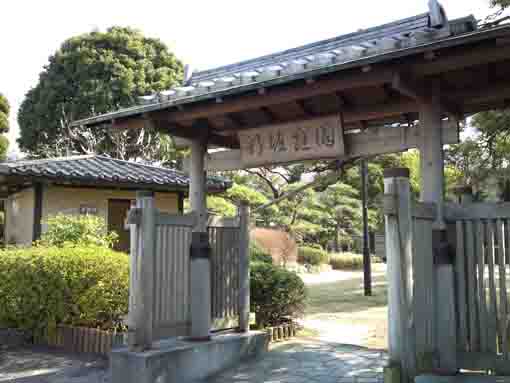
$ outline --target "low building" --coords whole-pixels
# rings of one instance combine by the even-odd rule
[[[4,242],[8,244],[28,245],[37,240],[45,229],[45,219],[58,213],[75,215],[80,214],[93,214],[104,218],[109,231],[115,231],[120,237],[115,249],[122,251],[129,251],[129,233],[124,227],[124,220],[128,210],[135,199],[137,190],[149,190],[155,192],[155,203],[157,208],[164,212],[177,213],[183,211],[183,200],[188,193],[189,177],[185,174],[176,170],[114,159],[97,155],[87,155],[37,160],[19,160],[0,164],[0,190],[4,203]],[[229,185],[228,181],[218,178],[208,178],[208,193],[223,192]]]

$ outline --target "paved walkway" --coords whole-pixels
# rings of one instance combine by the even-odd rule
[[[8,349],[0,349],[0,382],[31,383],[103,383],[107,382],[107,360],[103,358],[86,355],[71,354],[51,349],[40,347],[34,347],[32,348]]]
[[[247,362],[208,381],[207,383],[320,383],[382,383],[382,368],[386,361],[385,353],[357,347],[311,340],[298,339],[273,345],[270,352],[260,359]],[[108,377],[106,361],[83,356],[67,355],[53,351],[37,350],[11,350],[0,353],[0,382],[31,383],[108,383]]]
[[[298,340],[291,341],[274,345],[269,353],[262,359],[244,363],[238,367],[220,374],[214,379],[210,379],[208,383],[315,383],[379,383],[383,381],[383,368],[387,360],[386,354],[378,350],[370,350],[358,347],[312,340]]]

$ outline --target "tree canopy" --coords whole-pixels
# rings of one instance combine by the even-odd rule
[[[0,93],[0,133],[7,133],[9,130],[9,121],[10,107],[9,103],[7,99],[4,95]],[[8,138],[3,135],[4,134],[0,134],[0,160],[5,160],[9,144]]]
[[[160,148],[160,136],[148,128],[137,131],[113,131],[104,126],[91,129],[71,128],[70,123],[75,120],[133,105],[137,102],[138,96],[170,88],[182,80],[183,72],[183,65],[161,40],[146,37],[140,32],[131,28],[113,27],[104,32],[95,31],[67,39],[49,59],[48,63],[40,75],[38,84],[28,92],[19,110],[18,119],[20,130],[19,146],[22,150],[38,156],[64,155],[70,152],[86,153],[91,152],[99,152],[125,159],[153,157]],[[169,142],[163,142],[163,150]]]

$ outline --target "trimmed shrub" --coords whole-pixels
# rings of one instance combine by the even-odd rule
[[[363,268],[363,255],[361,254],[346,252],[342,253],[330,254],[330,264],[334,270],[355,270]]]
[[[252,241],[250,241],[250,263],[260,262],[265,263],[272,264],[273,262],[271,254],[269,254],[266,250],[262,248]]]
[[[105,247],[91,246],[86,247],[82,246],[46,247],[38,246],[29,248],[11,248],[0,252],[0,326],[29,330],[38,333],[47,328],[52,329],[58,324],[66,324],[105,329],[120,329],[122,325],[121,320],[128,310],[129,258],[126,254],[116,252]]]
[[[48,218],[46,222],[47,226],[47,230],[42,235],[39,244],[46,246],[63,246],[67,244],[93,245],[111,247],[116,242],[118,235],[113,232],[108,233],[104,219],[101,217],[90,215],[78,215],[80,216],[58,214],[58,215]]]
[[[298,247],[298,262],[303,264],[318,265],[322,263],[328,263],[328,254],[324,250],[317,248],[305,246]]]
[[[250,288],[251,298],[250,296],[251,311],[255,312],[257,324],[261,328],[269,325],[273,326],[281,324],[292,318],[302,315],[304,311],[306,295],[306,289],[304,283],[298,275],[281,267],[266,263],[259,262],[251,265]]]

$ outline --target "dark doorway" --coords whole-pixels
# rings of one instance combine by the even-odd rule
[[[129,254],[130,246],[130,234],[129,230],[125,229],[125,220],[127,216],[128,210],[130,209],[131,201],[126,199],[108,199],[108,230],[113,231],[117,233],[119,237],[117,242],[114,246],[115,250],[124,252]]]

